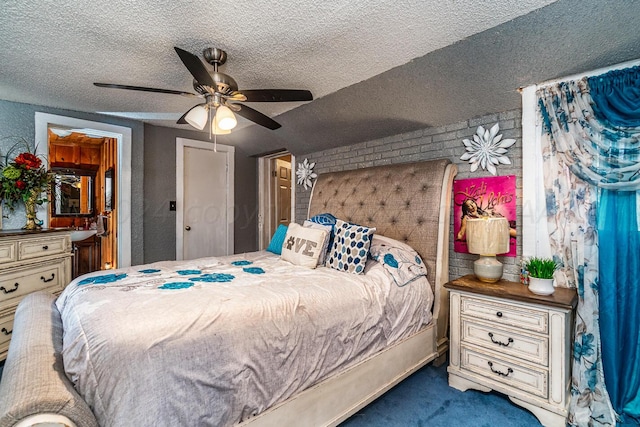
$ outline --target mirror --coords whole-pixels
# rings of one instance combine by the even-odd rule
[[[104,187],[105,191],[105,212],[111,212],[113,208],[114,193],[113,189],[114,177],[114,169],[110,167],[105,173],[105,183]]]
[[[95,184],[95,171],[78,169],[58,168],[51,168],[54,175],[54,179],[52,185],[52,201],[51,206],[52,212],[52,216],[72,216],[76,217],[87,216],[93,216],[94,212],[95,198],[94,188]]]

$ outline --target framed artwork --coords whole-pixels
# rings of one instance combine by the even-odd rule
[[[498,255],[516,257],[516,178],[514,174],[509,176],[484,177],[458,180],[454,180],[453,188],[454,236],[454,252],[468,253],[465,230],[467,218],[486,216],[507,218],[510,226],[510,249],[508,253]]]

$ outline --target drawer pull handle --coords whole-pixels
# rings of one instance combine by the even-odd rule
[[[18,289],[19,285],[19,283],[15,283],[14,288],[9,290],[8,290],[3,286],[4,287],[0,287],[0,291],[1,290],[6,294],[8,294],[14,292]]]
[[[43,246],[42,247],[43,250],[48,250],[49,246],[48,248],[48,245],[45,245]]]
[[[489,332],[488,335],[491,339],[491,340],[494,344],[498,344],[498,345],[507,347],[508,346],[512,343],[513,343],[513,339],[512,338],[508,338],[508,342],[506,343],[500,341],[494,340],[492,332]]]
[[[492,372],[501,376],[507,377],[509,374],[513,373],[513,372],[512,368],[508,368],[507,373],[502,372],[498,370],[494,370],[493,365],[494,364],[490,361],[488,361],[488,364]]]
[[[53,281],[55,277],[55,273],[52,273],[51,276],[51,278],[47,279],[46,280],[44,276],[41,276],[41,280],[46,283],[47,282]]]
[[[7,329],[3,327],[2,330],[3,333],[8,336],[8,335],[12,334],[12,330],[7,330]]]
[[[500,318],[503,316],[503,313],[499,311],[499,312],[496,313],[496,315],[499,319]]]

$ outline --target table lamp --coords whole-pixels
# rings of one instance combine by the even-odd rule
[[[502,277],[503,271],[503,266],[501,262],[496,259],[496,255],[509,252],[510,246],[509,223],[507,219],[503,217],[484,217],[480,218],[468,218],[466,221],[466,238],[469,253],[478,254],[480,255],[479,259],[474,262],[474,273],[480,281],[492,283],[498,281]]]

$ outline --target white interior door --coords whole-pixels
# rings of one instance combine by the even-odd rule
[[[177,151],[177,171],[176,244],[176,259],[195,259],[204,257],[228,255],[233,253],[233,215],[234,209],[233,200],[234,188],[233,181],[234,147],[217,144],[217,152],[211,143],[178,138]]]

